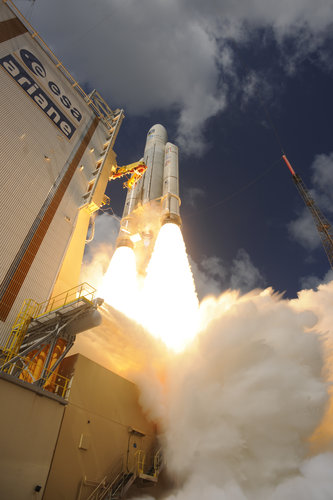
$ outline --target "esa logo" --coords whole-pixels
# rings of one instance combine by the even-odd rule
[[[41,78],[46,78],[47,74],[45,69],[41,62],[38,60],[36,56],[26,49],[20,49],[20,55],[23,62],[35,75]],[[78,109],[74,107],[72,107],[70,99],[65,95],[62,92],[58,85],[54,82],[49,80],[47,84],[52,93],[59,99],[61,104],[68,110],[69,110],[73,117],[80,123],[82,116]]]
[[[59,86],[54,82],[47,79],[47,74],[45,69],[41,62],[31,52],[26,49],[20,49],[20,55],[22,60],[26,67],[37,77],[41,79],[46,79],[48,88],[51,94],[52,100],[48,92],[47,94],[21,65],[14,56],[10,54],[0,59],[0,64],[3,68],[20,86],[26,93],[41,109],[52,121],[57,128],[70,140],[76,130],[74,123],[68,119],[61,109],[61,107],[66,109],[77,123],[81,122],[82,116],[79,110],[72,106],[70,99],[64,94]]]

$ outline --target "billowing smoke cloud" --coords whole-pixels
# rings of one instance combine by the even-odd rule
[[[33,10],[26,0],[18,0],[17,4],[29,17],[32,11],[32,22],[60,57],[80,81],[98,89],[113,107],[125,107],[128,113],[143,114],[158,110],[172,110],[177,120],[178,136],[177,142],[185,152],[201,153],[204,149],[203,130],[208,119],[222,111],[229,101],[233,92],[244,92],[245,99],[254,93],[259,80],[255,73],[240,76],[237,66],[237,45],[252,41],[258,29],[267,31],[266,40],[274,41],[280,49],[281,59],[281,71],[293,72],[299,61],[314,51],[327,64],[331,64],[329,45],[324,43],[329,37],[329,30],[333,22],[332,0],[299,0],[289,1],[263,0],[245,0],[236,2],[209,0],[204,2],[184,0],[165,2],[153,0],[104,0],[96,4],[85,0],[58,1],[44,0],[35,4]],[[260,81],[268,73],[263,67]]]
[[[93,241],[86,246],[86,248],[81,273],[80,282],[87,282],[96,288],[97,288],[101,285],[102,279],[109,265],[110,260],[113,253],[116,240],[119,230],[120,225],[117,218],[106,213],[98,215],[95,219],[95,233]]]
[[[199,298],[202,298],[208,295],[218,295],[223,291],[229,289],[239,290],[243,293],[248,292],[254,288],[261,287],[265,284],[265,280],[258,268],[253,263],[248,253],[243,249],[239,249],[230,266],[228,266],[223,262],[221,258],[215,256],[205,257],[198,264],[190,258],[191,267],[194,277]]]
[[[333,376],[325,368],[329,360],[332,331],[331,305],[333,298],[333,282],[319,287],[318,291],[301,292],[298,299],[288,302],[270,290],[253,292],[239,298],[236,292],[223,294],[218,298],[207,298],[201,305],[205,328],[186,352],[169,362],[165,384],[160,386],[160,394],[150,390],[150,381],[141,376],[142,403],[149,414],[157,415],[162,430],[161,437],[169,474],[177,487],[167,500],[212,499],[245,500],[328,500],[332,498],[333,435],[330,415],[318,429],[327,408],[328,388],[326,380]],[[155,408],[152,391],[158,404]]]
[[[333,380],[332,357],[333,339],[332,318],[333,281],[314,290],[301,291],[295,300],[285,300],[271,289],[252,291],[242,295],[236,289],[204,298],[200,305],[199,332],[182,353],[176,355],[167,349],[162,341],[154,339],[142,326],[106,304],[103,311],[104,320],[101,326],[78,336],[75,349],[116,372],[136,382],[141,390],[140,402],[148,417],[157,423],[166,464],[166,471],[175,486],[173,492],[163,497],[169,500],[191,500],[200,498],[238,500],[328,500],[332,499],[333,433],[332,423],[333,409],[330,384]],[[245,251],[239,251],[229,273],[219,258],[205,259],[201,265],[201,276],[207,275],[206,285],[218,289],[222,281],[246,286],[261,278]],[[186,316],[182,321],[186,330]]]
[[[183,353],[173,356],[160,342],[152,338],[141,326],[109,307],[105,308],[103,325],[80,336],[76,349],[117,372],[135,381],[141,389],[140,402],[148,417],[157,422],[166,463],[166,471],[174,483],[174,492],[163,497],[169,500],[217,499],[240,500],[330,500],[332,496],[333,436],[332,422],[333,407],[329,397],[331,392],[329,383],[333,380],[331,357],[333,342],[332,319],[333,281],[314,290],[300,291],[298,298],[291,301],[285,300],[271,289],[240,295],[237,291],[225,292],[218,297],[206,297],[200,305],[201,331]],[[206,262],[206,268],[217,273],[221,279],[224,271],[217,259]]]

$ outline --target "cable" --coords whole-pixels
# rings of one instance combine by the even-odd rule
[[[285,152],[283,146],[282,141],[279,134],[278,135],[277,129],[265,104],[263,102],[261,103],[264,110],[264,112],[274,134],[281,151],[284,156]]]
[[[187,215],[182,217],[184,219],[188,218],[200,212],[204,212],[225,203],[246,190],[257,182],[269,172],[281,161],[281,157],[272,163],[271,163],[267,169],[266,169],[249,182],[233,193],[225,198],[209,206],[199,210],[194,211]]]

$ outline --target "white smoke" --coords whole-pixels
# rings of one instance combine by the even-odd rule
[[[168,362],[166,385],[161,384],[159,393],[156,384],[152,393],[147,379],[141,375],[140,380],[142,395],[141,402],[148,413],[157,415],[162,430],[161,437],[169,474],[177,486],[176,492],[168,496],[168,500],[208,499],[249,500],[328,500],[332,498],[333,432],[328,428],[318,429],[328,404],[327,363],[331,351],[333,282],[317,289],[300,292],[298,299],[291,301],[283,300],[270,289],[250,293],[239,298],[236,292],[226,292],[218,298],[206,298],[201,305],[201,313],[206,326],[194,343],[182,354]],[[154,411],[154,397],[158,403],[159,410]],[[311,450],[318,454],[309,457]]]
[[[103,324],[91,332],[81,334],[75,348],[124,376],[129,377],[139,385],[141,391],[140,402],[148,417],[157,422],[166,463],[166,470],[174,484],[174,492],[163,497],[169,500],[217,499],[240,500],[328,500],[332,499],[333,433],[332,423],[333,408],[330,385],[333,380],[332,358],[333,348],[333,281],[314,290],[303,290],[295,300],[285,300],[271,289],[253,291],[242,295],[236,290],[204,298],[200,305],[200,332],[181,354],[176,355],[169,352],[162,342],[152,338],[141,326],[110,307],[105,308]],[[212,279],[216,286],[229,276],[219,258],[206,259],[202,268]],[[241,255],[232,268],[244,277],[250,260]],[[183,324],[191,320],[184,311]]]
[[[238,290],[243,293],[247,293],[254,288],[265,286],[265,279],[259,270],[252,261],[250,256],[243,248],[238,250],[232,262],[228,265],[220,258],[216,256],[206,256],[197,264],[194,260],[190,258],[190,262],[199,298],[202,298],[208,295],[218,295],[223,291],[229,289]]]
[[[103,277],[109,265],[111,257],[113,253],[117,236],[119,231],[119,222],[117,218],[106,213],[98,215],[95,219],[95,233],[93,241],[86,246],[85,253],[81,270],[80,281],[89,283],[97,289],[101,285]]]

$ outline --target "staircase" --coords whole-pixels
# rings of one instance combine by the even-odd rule
[[[114,471],[109,476],[105,476],[100,482],[89,481],[85,478],[82,480],[77,500],[81,500],[84,498],[87,500],[119,500],[125,498],[126,494],[133,483],[137,480],[141,486],[153,485],[157,483],[159,473],[162,467],[162,455],[159,449],[153,456],[153,460],[146,463],[146,456],[144,452],[139,449],[137,456],[136,465],[133,471],[123,471],[123,460],[117,466],[118,472]],[[83,496],[82,492],[83,486],[94,488],[88,497]]]

